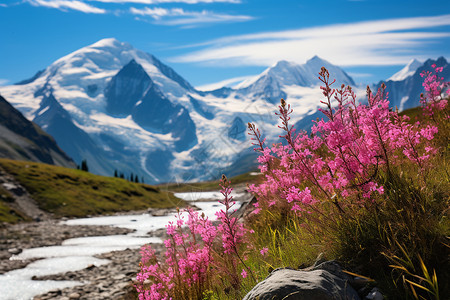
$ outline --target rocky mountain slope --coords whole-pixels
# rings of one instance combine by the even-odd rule
[[[450,80],[450,71],[449,64],[444,57],[439,57],[437,60],[429,59],[422,64],[414,60],[413,60],[403,69],[390,78],[385,82],[386,86],[386,90],[389,94],[389,100],[392,106],[397,106],[401,112],[406,109],[415,107],[419,105],[420,95],[424,90],[422,84],[424,79],[419,75],[424,71],[432,71],[432,65],[436,65],[443,68],[443,72],[439,76],[444,78],[445,82]],[[381,81],[377,86],[381,86]]]
[[[52,137],[45,132],[36,124],[27,120],[23,115],[7,102],[6,99],[0,96],[0,158],[9,158],[19,160],[26,160],[68,167],[75,167],[76,165],[69,156],[61,150]]]

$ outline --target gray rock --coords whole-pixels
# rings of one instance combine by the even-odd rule
[[[360,299],[356,291],[349,285],[347,281],[340,278],[325,270],[304,271],[288,269],[277,269],[270,274],[266,279],[259,283],[245,296],[243,300],[321,300],[358,300]]]
[[[24,194],[24,193],[23,189],[19,186],[13,183],[3,183],[2,186],[10,192],[18,196],[20,196]]]
[[[371,290],[371,291],[365,298],[365,299],[370,300],[383,300],[384,298],[380,291],[376,287]]]
[[[22,251],[21,249],[15,248],[10,248],[12,249],[8,249],[8,252],[11,254],[16,255],[21,253]]]
[[[342,279],[347,280],[352,280],[352,277],[347,274],[343,272],[341,267],[336,261],[332,260],[333,261],[325,261],[318,264],[315,264],[312,268],[312,270],[324,270]]]
[[[148,213],[152,215],[153,216],[166,216],[168,214],[169,210],[165,209],[160,209],[150,208],[149,210],[148,208]]]

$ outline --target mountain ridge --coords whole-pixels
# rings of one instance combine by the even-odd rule
[[[252,122],[259,126],[270,141],[278,141],[277,119],[274,113],[280,98],[285,98],[293,107],[292,123],[307,129],[308,125],[307,118],[316,117],[322,93],[317,87],[320,83],[316,75],[324,65],[338,84],[354,85],[353,79],[342,69],[317,56],[312,58],[302,65],[286,61],[280,61],[250,81],[235,88],[224,88],[212,91],[198,91],[171,68],[152,55],[133,48],[130,44],[111,39],[103,39],[58,59],[32,80],[25,80],[25,84],[0,87],[0,92],[10,98],[13,105],[29,119],[37,121],[44,129],[49,131],[68,153],[78,162],[86,158],[93,173],[112,176],[114,169],[151,178],[149,182],[187,181],[213,179],[221,175],[221,171],[229,171],[232,166],[243,166],[248,164],[241,162],[251,147],[250,137],[246,133],[245,123]],[[359,98],[364,97],[365,89],[355,86]],[[253,162],[256,167],[256,159],[252,157]],[[404,81],[397,81],[397,85]]]
[[[54,139],[40,128],[37,124],[29,121],[4,98],[0,94],[0,158],[8,158],[39,162],[74,168],[75,164],[69,156],[61,150]]]
[[[390,104],[393,107],[397,106],[400,111],[410,108],[413,108],[420,105],[419,101],[420,99],[420,94],[424,91],[422,83],[423,83],[423,79],[420,74],[424,71],[430,71],[434,72],[432,65],[436,65],[443,68],[443,72],[438,75],[446,81],[450,81],[450,69],[448,61],[442,56],[436,59],[428,59],[421,66],[416,66],[407,72],[404,71],[409,68],[412,61],[396,74],[403,74],[403,80],[394,80],[390,79],[385,82],[386,86],[386,90]],[[376,86],[376,88],[381,87],[382,82],[379,82]]]

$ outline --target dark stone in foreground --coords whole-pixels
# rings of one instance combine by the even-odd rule
[[[337,299],[356,300],[360,299],[356,291],[350,286],[346,280],[336,276],[325,270],[304,271],[289,269],[277,269],[270,274],[266,279],[259,283],[245,296],[243,300],[332,300]]]

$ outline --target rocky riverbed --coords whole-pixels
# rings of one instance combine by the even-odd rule
[[[98,266],[91,265],[84,269],[79,271],[34,278],[36,280],[73,280],[85,283],[84,285],[58,290],[54,290],[42,295],[36,296],[34,300],[62,299],[60,300],[77,299],[88,299],[92,300],[103,299],[136,299],[134,291],[133,280],[139,270],[139,250],[135,249],[128,249],[123,251],[116,251],[96,256],[98,258],[102,258],[112,260],[109,264]]]
[[[38,247],[59,245],[66,239],[81,237],[109,235],[124,235],[133,231],[129,229],[107,226],[72,226],[61,224],[60,220],[49,220],[40,222],[33,222],[10,225],[4,224],[0,229],[0,274],[16,269],[21,268],[25,266],[33,260],[11,260],[8,258],[20,253],[24,249],[36,248]]]
[[[95,256],[101,259],[109,259],[111,263],[100,266],[91,265],[82,270],[53,275],[34,278],[36,280],[73,280],[83,282],[84,285],[52,291],[34,298],[34,300],[39,300],[58,299],[62,300],[77,299],[95,300],[108,299],[127,300],[136,299],[136,295],[134,287],[136,274],[139,272],[139,264],[140,258],[139,249],[127,249],[123,251],[115,251]],[[162,244],[152,244],[152,248],[157,252],[162,252],[164,248]],[[157,230],[150,235],[161,237],[165,234],[165,230]]]
[[[156,252],[163,252],[163,245],[159,241],[166,236],[164,225],[173,218],[174,210],[159,210],[149,209],[147,215],[143,212],[127,213],[110,216],[68,220],[55,220],[51,219],[38,222],[25,223],[14,225],[0,224],[0,275],[0,284],[4,284],[3,289],[6,294],[4,299],[95,299],[137,299],[134,290],[134,281],[139,268],[140,256],[138,246],[144,243],[157,243],[152,245]],[[207,192],[203,196],[211,197],[209,202],[199,201],[194,204],[211,219],[220,206]],[[24,295],[20,291],[21,284],[19,280],[25,280],[27,285],[46,284],[44,288],[37,289]],[[62,258],[69,257],[69,266]],[[77,266],[70,270],[75,260]],[[40,271],[34,271],[37,263]],[[55,268],[60,272],[53,275]],[[42,265],[46,265],[46,269],[42,269]]]
[[[127,249],[123,251],[117,251],[96,255],[95,258],[107,259],[112,262],[100,266],[90,265],[84,269],[77,271],[32,278],[34,280],[67,280],[83,282],[83,285],[58,290],[56,289],[42,295],[34,297],[34,299],[118,299],[135,299],[133,281],[139,269],[140,249]],[[9,260],[12,256],[20,253],[24,249],[60,245],[65,240],[72,238],[95,236],[124,235],[134,231],[130,229],[106,226],[65,225],[56,220],[48,220],[48,221],[25,223],[13,225],[4,225],[0,230],[0,275],[12,270],[22,268],[37,259],[19,260]],[[164,232],[160,230],[152,233],[152,236],[161,236]],[[153,244],[155,250],[162,249],[162,244]]]

